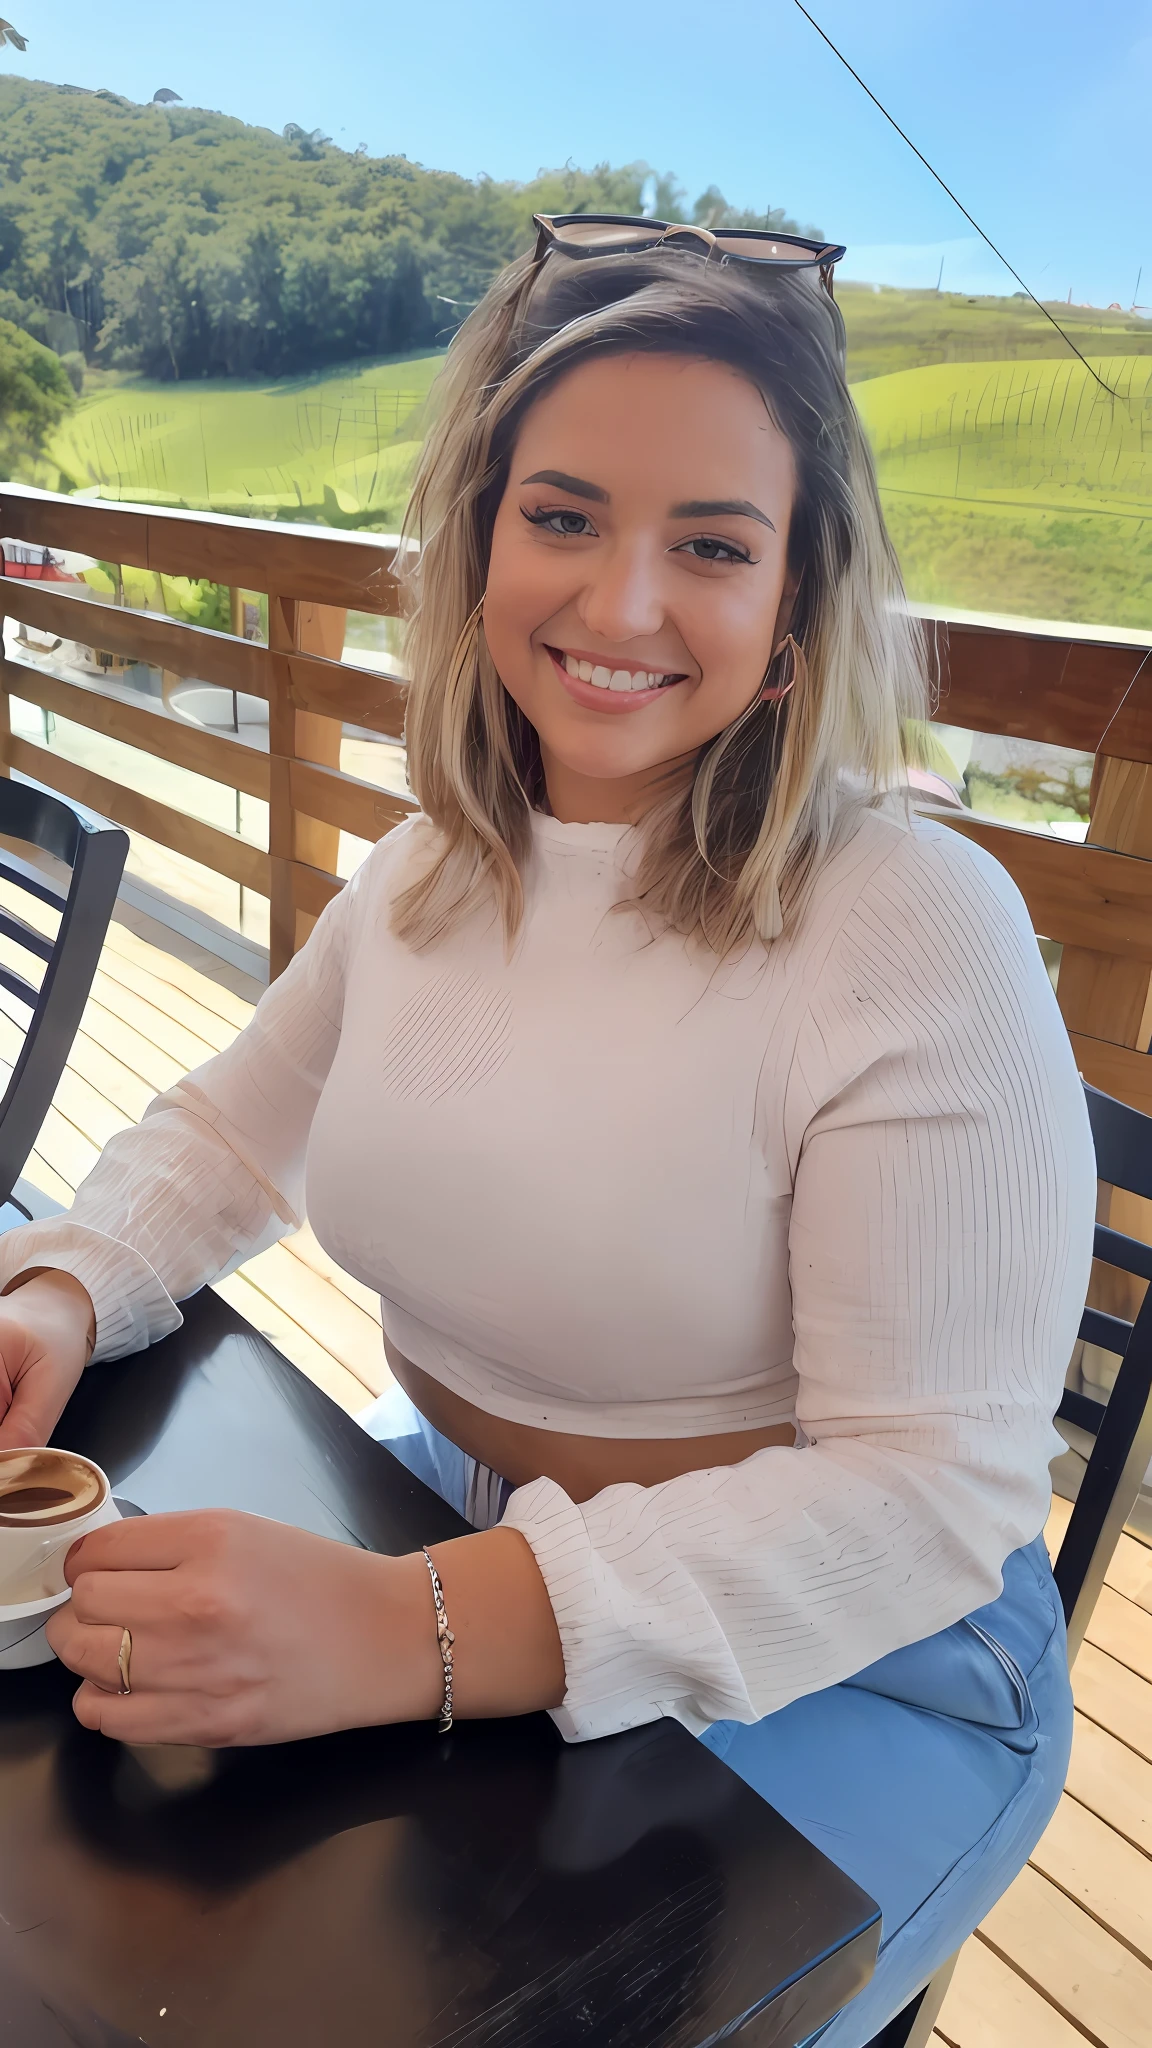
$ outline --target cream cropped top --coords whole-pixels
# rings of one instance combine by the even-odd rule
[[[1093,1152],[1073,1057],[1021,899],[1000,866],[949,828],[868,811],[821,867],[794,933],[727,963],[617,905],[639,842],[630,828],[535,821],[524,928],[509,957],[494,913],[480,912],[430,950],[414,953],[389,930],[390,901],[426,855],[432,827],[413,820],[381,841],[233,1044],[152,1105],[139,1128],[111,1140],[66,1217],[0,1237],[0,1284],[31,1263],[62,1266],[84,1281],[97,1309],[96,1361],[135,1349],[179,1325],[176,1302],[292,1229],[306,1213],[330,1255],[380,1294],[385,1335],[411,1362],[484,1411],[545,1429],[601,1437],[690,1437],[795,1420],[798,1443],[653,1486],[614,1485],[581,1506],[545,1478],[517,1490],[504,1517],[531,1543],[557,1613],[568,1677],[559,1727],[575,1740],[672,1714],[696,1730],[721,1717],[752,1721],[952,1622],[998,1593],[1003,1559],[1044,1524],[1057,1403],[1087,1283],[1094,1204]]]

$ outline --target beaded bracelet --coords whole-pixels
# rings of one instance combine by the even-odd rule
[[[439,1716],[439,1733],[448,1733],[453,1725],[453,1653],[454,1635],[449,1625],[444,1601],[442,1585],[437,1570],[428,1550],[424,1548],[422,1553],[428,1568],[431,1580],[436,1614],[437,1642],[443,1666],[444,1682],[444,1696]]]

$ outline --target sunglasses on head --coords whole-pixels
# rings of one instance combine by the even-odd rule
[[[833,297],[833,267],[846,253],[845,247],[766,230],[722,229],[714,231],[695,225],[669,223],[640,217],[586,214],[548,216],[534,215],[538,236],[535,257],[538,262],[554,251],[577,259],[640,252],[661,246],[698,248],[708,260],[747,263],[768,271],[806,273]]]

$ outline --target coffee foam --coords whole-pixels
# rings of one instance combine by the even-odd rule
[[[0,1528],[50,1527],[84,1517],[100,1504],[104,1491],[100,1474],[85,1460],[69,1452],[40,1448],[0,1452]]]

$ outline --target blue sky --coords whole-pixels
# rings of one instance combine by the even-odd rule
[[[642,159],[678,175],[692,196],[713,181],[738,204],[781,204],[851,246],[847,274],[895,283],[934,285],[943,257],[945,288],[1011,291],[1015,286],[788,0],[672,0],[628,11],[615,0],[435,0],[400,10],[373,0],[202,0],[192,10],[141,0],[2,0],[2,10],[29,39],[28,54],[0,51],[0,70],[149,98],[158,87],[278,130],[291,119],[339,141],[469,174],[529,178],[540,165]],[[1143,265],[1142,302],[1152,306],[1152,0],[824,0],[810,9],[1040,296],[1129,305]]]

